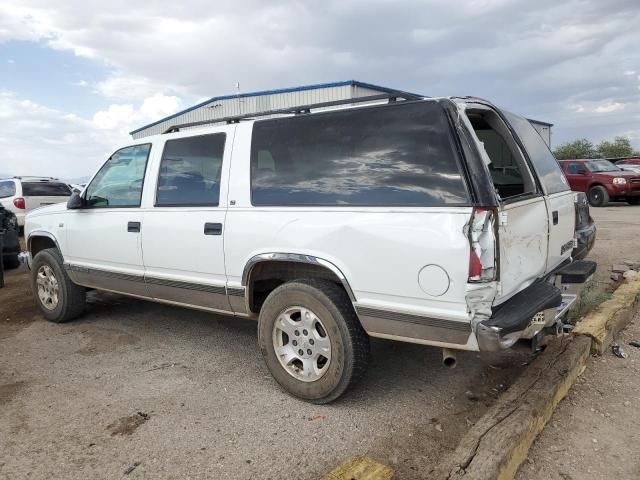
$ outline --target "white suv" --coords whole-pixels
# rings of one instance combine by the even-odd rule
[[[320,105],[322,112],[310,106],[295,112],[269,112],[269,118],[234,118],[177,126],[160,135],[137,140],[115,152],[97,172],[81,195],[74,195],[66,205],[56,205],[28,214],[26,226],[33,290],[45,318],[60,323],[81,315],[87,288],[111,291],[159,302],[258,320],[258,342],[268,368],[285,391],[311,402],[324,403],[337,399],[365,370],[369,353],[369,336],[444,347],[445,364],[455,364],[455,350],[500,350],[523,338],[536,340],[548,332],[561,330],[563,314],[576,297],[577,286],[591,276],[596,264],[570,258],[575,242],[575,196],[547,146],[525,118],[500,110],[482,99],[462,98],[402,100],[394,98],[382,105]]]
[[[29,177],[21,176],[4,179],[0,179],[0,204],[5,208],[15,213],[20,227],[24,226],[25,215],[32,210],[45,206],[57,203],[66,202],[73,193],[67,184],[54,178],[44,177]]]

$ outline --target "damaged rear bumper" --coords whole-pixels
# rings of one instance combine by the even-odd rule
[[[493,309],[491,317],[477,324],[475,330],[480,351],[496,351],[511,347],[518,340],[524,338],[530,338],[542,330],[559,324],[565,316],[570,307],[577,299],[580,285],[590,280],[596,268],[595,262],[583,261],[576,261],[554,273],[552,277],[536,282],[520,292],[507,301]]]

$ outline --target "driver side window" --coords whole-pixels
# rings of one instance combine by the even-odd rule
[[[115,152],[103,166],[86,189],[85,199],[88,208],[139,207],[141,202],[143,183],[148,158],[151,147],[151,143],[126,147]]]

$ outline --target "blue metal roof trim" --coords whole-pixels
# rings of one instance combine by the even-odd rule
[[[132,131],[128,133],[132,135],[146,129],[204,106],[215,101],[231,99],[261,96],[275,94],[290,93],[294,92],[325,88],[330,88],[342,86],[356,86],[378,90],[388,93],[392,93],[396,92],[403,93],[410,93],[404,91],[353,80],[344,81],[309,85],[279,89],[268,90],[232,95],[217,96],[200,103],[147,125]]]
[[[532,122],[543,125],[551,127],[555,125],[554,124],[546,122],[533,119],[529,118],[526,119]]]

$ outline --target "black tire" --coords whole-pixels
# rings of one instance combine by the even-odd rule
[[[588,195],[588,199],[591,206],[596,207],[606,207],[609,202],[609,195],[607,191],[604,187],[600,186],[594,186],[589,190]]]
[[[6,270],[18,268],[20,264],[20,262],[17,253],[16,255],[4,256],[3,259],[3,265]]]
[[[294,396],[316,404],[325,404],[334,401],[363,376],[367,367],[369,356],[369,338],[358,320],[349,297],[343,289],[334,283],[326,280],[312,279],[302,279],[288,282],[272,291],[261,308],[258,325],[258,336],[260,349],[267,367],[275,379],[285,391]],[[307,382],[297,379],[282,366],[275,351],[273,336],[275,322],[286,309],[293,306],[299,306],[310,309],[322,322],[331,343],[331,357],[325,373],[315,381]]]
[[[627,203],[629,203],[631,205],[640,205],[640,197],[628,197],[627,199]]]
[[[67,322],[77,317],[83,313],[86,302],[86,289],[73,283],[65,271],[63,264],[63,259],[59,251],[55,248],[49,248],[38,252],[33,260],[31,268],[31,285],[35,301],[43,316],[48,320],[57,323]],[[50,309],[44,306],[41,301],[38,294],[37,278],[40,268],[46,265],[50,267],[53,271],[59,286],[58,298],[58,302],[54,309]]]

